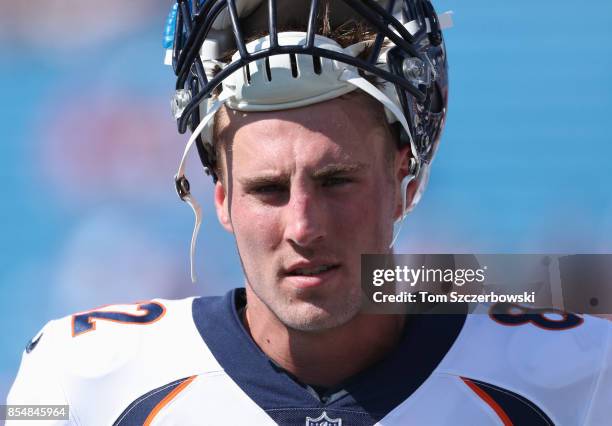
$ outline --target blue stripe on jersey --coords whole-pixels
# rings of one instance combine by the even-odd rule
[[[245,303],[245,289],[235,289],[221,298],[198,298],[193,301],[193,317],[200,334],[216,359],[236,384],[280,425],[298,424],[303,425],[306,417],[318,417],[325,411],[330,418],[341,418],[343,424],[356,425],[370,425],[378,421],[410,396],[430,375],[452,346],[464,325],[466,314],[446,315],[415,315],[410,317],[406,324],[401,342],[385,359],[346,381],[341,387],[334,389],[334,393],[343,392],[342,396],[323,401],[292,378],[283,370],[275,365],[256,345],[244,327],[238,313]]]
[[[462,378],[471,382],[492,398],[504,411],[514,425],[547,426],[555,425],[548,415],[536,404],[523,396],[504,388],[499,387],[482,381],[468,378]]]
[[[130,426],[143,425],[148,416],[157,405],[164,398],[178,386],[190,377],[186,377],[175,381],[150,391],[140,397],[129,405],[117,419],[113,424],[113,426]]]

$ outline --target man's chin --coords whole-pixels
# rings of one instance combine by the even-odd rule
[[[341,304],[339,309],[328,309],[305,303],[300,303],[301,306],[291,306],[284,309],[276,314],[279,319],[287,328],[305,332],[319,332],[335,328],[343,325],[347,323],[356,316],[359,311],[360,306],[348,306],[345,304]]]

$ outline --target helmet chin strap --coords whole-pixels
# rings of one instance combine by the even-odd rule
[[[186,159],[188,154],[198,137],[204,129],[210,122],[216,113],[221,107],[226,99],[231,95],[226,92],[220,95],[212,104],[209,108],[207,113],[202,119],[199,124],[193,132],[185,147],[175,179],[176,186],[179,197],[190,206],[194,213],[195,218],[195,222],[190,245],[190,273],[192,282],[196,283],[195,260],[195,254],[197,239],[202,220],[202,211],[201,207],[194,197],[190,194],[190,185],[185,175]]]
[[[189,194],[184,197],[184,201],[191,207],[194,213],[195,217],[195,221],[194,228],[192,232],[192,236],[190,244],[190,276],[193,283],[195,283],[197,279],[195,268],[195,252],[196,248],[197,238],[202,220],[202,210],[198,202]]]

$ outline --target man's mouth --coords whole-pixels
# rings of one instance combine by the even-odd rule
[[[316,287],[325,283],[334,277],[341,266],[335,259],[314,259],[310,260],[302,260],[296,261],[282,270],[282,275],[289,280],[292,285],[299,288],[305,288]]]
[[[334,264],[325,264],[327,265],[322,265],[315,267],[305,267],[291,268],[287,273],[287,275],[292,276],[312,276],[320,274],[336,268],[340,265]]]

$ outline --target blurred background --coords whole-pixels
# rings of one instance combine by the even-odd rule
[[[186,138],[178,134],[168,106],[174,83],[172,69],[164,66],[161,40],[171,0],[92,1],[74,0],[0,0],[0,136],[0,186],[4,202],[0,214],[0,400],[4,400],[16,373],[25,343],[50,319],[109,303],[128,302],[155,297],[176,298],[199,294],[219,294],[242,283],[242,275],[231,237],[219,228],[212,206],[212,185],[193,156],[188,172],[195,195],[201,200],[205,214],[197,252],[198,284],[189,281],[188,247],[193,223],[192,211],[175,195],[173,179]],[[607,126],[612,110],[612,2],[593,0],[582,6],[574,1],[469,1],[433,0],[438,11],[454,10],[455,27],[446,32],[451,72],[451,94],[447,126],[433,170],[429,188],[417,210],[407,218],[396,252],[487,253],[612,253],[612,136]]]

